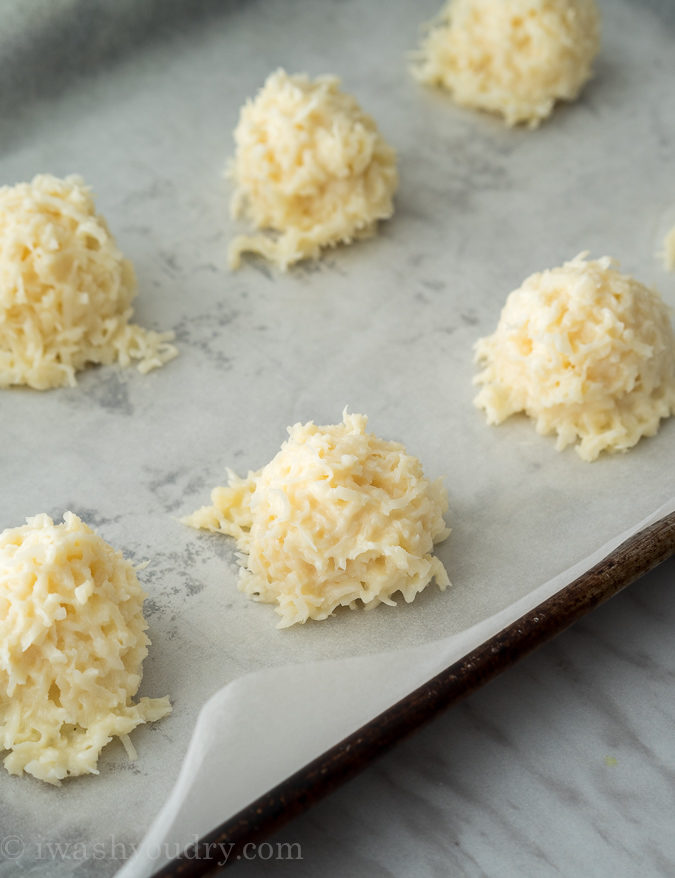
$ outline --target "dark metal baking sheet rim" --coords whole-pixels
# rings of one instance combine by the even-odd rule
[[[220,825],[196,843],[203,854],[207,845],[232,844],[228,864],[232,864],[247,843],[259,843],[365,768],[377,757],[447,708],[457,703],[646,573],[675,554],[675,516],[673,512],[626,540],[602,560],[561,590],[421,686]],[[215,861],[192,856],[194,845],[154,874],[154,878],[191,878],[209,874],[217,869]]]

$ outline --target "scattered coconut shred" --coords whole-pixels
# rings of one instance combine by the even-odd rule
[[[664,240],[663,253],[664,266],[667,271],[675,271],[675,225],[667,234]]]
[[[296,261],[318,258],[321,249],[374,235],[378,221],[389,218],[393,212],[393,196],[398,184],[395,151],[384,142],[373,119],[365,114],[353,97],[341,91],[339,78],[323,75],[312,81],[305,74],[291,75],[280,69],[270,75],[254,100],[245,103],[234,135],[236,150],[227,172],[235,187],[231,203],[232,217],[243,217],[266,234],[236,236],[229,248],[230,268],[239,268],[242,253],[257,253],[284,270]]]
[[[557,433],[557,450],[577,442],[576,451],[584,461],[593,461],[604,451],[626,451],[644,437],[656,434],[661,420],[675,413],[675,339],[668,310],[658,293],[619,271],[609,257],[587,262],[585,252],[561,267],[531,275],[520,287],[508,296],[495,333],[475,343],[476,359],[484,368],[474,381],[483,385],[474,402],[486,412],[489,424],[499,424],[515,412],[524,412],[536,420],[536,431],[542,434]]]
[[[159,719],[172,711],[168,698],[143,698],[133,703],[142,678],[142,665],[149,642],[142,610],[144,596],[133,566],[75,515],[67,511],[60,525],[44,514],[27,519],[26,525],[0,532],[0,750],[10,751],[3,762],[10,775],[25,772],[54,785],[69,775],[98,774],[97,763],[101,751],[115,736],[120,738],[130,758],[137,756],[127,735],[138,725]]]
[[[464,106],[501,114],[509,125],[525,123],[534,128],[550,114],[557,100],[573,101],[591,75],[592,63],[599,49],[599,14],[594,0],[449,0],[432,23],[428,25],[420,50],[412,56],[412,73],[421,82],[447,89],[457,103]]]
[[[442,519],[448,505],[446,493],[440,480],[433,483],[424,478],[421,463],[398,443],[386,441],[366,432],[366,416],[344,412],[342,424],[319,427],[310,422],[289,427],[289,438],[268,466],[241,479],[228,469],[229,486],[214,488],[211,504],[183,520],[188,525],[233,536],[241,553],[239,589],[257,601],[278,603],[279,628],[329,617],[338,606],[373,608],[381,603],[395,605],[391,595],[400,591],[408,604],[434,579],[442,591],[450,582],[441,561],[431,555],[434,543],[444,540],[450,532]]]
[[[117,361],[124,367],[137,359],[139,371],[145,373],[175,357],[177,350],[169,343],[174,334],[149,331],[129,322],[133,312],[131,305],[137,290],[132,264],[122,256],[103,218],[96,213],[90,190],[78,175],[60,179],[43,173],[28,183],[0,187],[0,387],[23,384],[39,390],[76,384],[75,373],[89,364],[110,364]]]

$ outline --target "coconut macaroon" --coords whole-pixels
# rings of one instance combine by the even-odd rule
[[[61,179],[42,173],[29,182],[0,188],[0,387],[23,384],[39,390],[76,383],[76,372],[89,364],[110,364],[116,361],[125,367],[135,360],[141,373],[159,366],[177,354],[170,342],[174,334],[149,331],[129,322],[137,285],[131,263],[123,257],[103,218],[97,214],[91,192],[80,177],[74,175]]]
[[[142,609],[144,596],[133,566],[69,511],[59,525],[43,514],[27,519],[26,525],[3,531],[0,535],[0,750],[10,751],[3,761],[10,774],[28,773],[39,779],[56,785],[67,776],[98,773],[97,762],[101,749],[115,737],[120,737],[131,759],[136,757],[128,735],[137,725],[164,717],[172,710],[167,697],[133,701],[140,684],[149,641]]]
[[[482,386],[474,403],[486,411],[488,422],[497,425],[516,412],[524,412],[535,420],[539,434],[557,433],[557,450],[574,443],[581,459],[593,462],[603,451],[626,451],[644,437],[656,434],[661,420],[675,413],[675,339],[667,308],[658,294],[631,277],[620,273],[610,257],[587,262],[585,252],[561,267],[531,275],[506,301],[495,333],[475,343],[476,359],[484,368],[474,381]]]
[[[311,619],[324,620],[340,606],[372,608],[381,603],[394,605],[393,595],[399,591],[408,603],[434,579],[441,590],[450,583],[441,561],[432,555],[434,543],[444,540],[450,533],[443,520],[448,498],[440,480],[432,483],[425,479],[420,461],[407,453],[402,444],[386,441],[366,432],[366,416],[344,413],[342,424],[318,427],[311,422],[289,428],[289,438],[268,465],[242,479],[228,470],[229,486],[213,489],[211,504],[183,520],[188,525],[234,536],[240,553],[240,589],[255,600],[278,604],[279,629]]]
[[[534,128],[551,113],[556,101],[575,99],[591,75],[592,63],[599,49],[599,14],[594,0],[449,0],[428,28],[419,51],[413,57],[412,73],[422,82],[447,89],[459,105],[501,114],[509,125],[525,123]]]
[[[395,151],[383,140],[373,119],[363,111],[352,96],[341,91],[339,78],[324,75],[312,80],[303,74],[291,75],[280,69],[270,75],[256,97],[244,104],[234,135],[236,150],[227,172],[235,187],[231,203],[232,217],[243,217],[265,234],[236,236],[229,249],[230,267],[238,268],[243,252],[257,253],[283,269],[300,260],[318,258],[321,249],[374,235],[378,221],[388,218],[393,214],[393,196],[398,184]]]

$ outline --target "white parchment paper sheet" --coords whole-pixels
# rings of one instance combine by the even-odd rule
[[[3,777],[0,795],[4,835],[20,839],[0,863],[0,875],[49,874],[111,875],[138,846],[180,775],[177,791],[126,875],[144,875],[178,844],[189,843],[570,580],[626,535],[673,508],[673,422],[629,453],[585,465],[571,449],[561,454],[522,417],[490,429],[472,403],[472,343],[493,330],[506,295],[533,271],[559,264],[582,250],[618,257],[624,268],[675,301],[675,283],[655,257],[664,220],[673,211],[675,16],[669,3],[608,0],[603,5],[603,47],[595,78],[577,104],[561,107],[539,131],[507,130],[499,120],[455,108],[446,97],[419,87],[406,72],[405,53],[415,47],[419,23],[436,12],[436,4],[376,3],[367,0],[168,4],[77,3],[3,5],[15,11],[0,44],[3,62],[0,180],[11,184],[40,172],[79,173],[95,188],[98,206],[139,273],[138,323],[177,330],[180,358],[148,376],[112,368],[87,371],[76,388],[39,393],[18,389],[1,393],[0,527],[16,526],[33,513],[75,511],[133,560],[151,562],[143,574],[152,643],[141,694],[172,696],[175,711],[166,720],[133,733],[140,759],[130,766],[119,744],[106,749],[98,777],[76,779],[55,790],[28,778]],[[344,406],[368,414],[373,432],[402,442],[422,460],[429,478],[446,477],[452,535],[438,550],[454,584],[445,594],[431,587],[410,606],[337,614],[332,620],[278,632],[272,607],[252,604],[237,591],[232,541],[186,529],[176,519],[204,503],[229,466],[242,473],[268,462],[295,421],[338,422]],[[401,180],[395,216],[374,240],[327,253],[322,262],[281,275],[256,262],[230,275],[224,253],[236,226],[227,216],[228,184],[222,177],[239,108],[279,64],[292,71],[339,74],[399,152]],[[179,774],[199,712],[206,703],[188,760]]]

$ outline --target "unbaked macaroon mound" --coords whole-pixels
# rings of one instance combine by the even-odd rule
[[[177,354],[170,342],[174,334],[149,331],[129,322],[137,286],[132,264],[123,257],[103,218],[96,213],[91,191],[76,174],[62,179],[42,173],[28,183],[0,187],[0,386],[25,385],[41,390],[76,383],[76,372],[89,364],[110,364],[116,361],[126,367],[135,359],[142,373],[158,367]]]
[[[367,417],[344,412],[342,424],[318,427],[312,422],[290,426],[288,439],[270,463],[243,479],[228,470],[229,485],[213,489],[211,504],[183,520],[188,525],[234,536],[241,554],[240,589],[255,600],[277,604],[281,628],[312,619],[324,620],[340,606],[371,608],[381,603],[394,605],[393,595],[399,591],[408,603],[434,579],[442,590],[450,583],[441,561],[432,555],[433,545],[449,536],[443,517],[447,509],[447,496],[441,481],[428,482],[418,459],[408,454],[401,444],[381,439],[366,431]]]
[[[137,725],[164,717],[171,709],[168,698],[143,698],[134,703],[149,642],[143,611],[144,595],[133,566],[75,515],[67,511],[60,525],[44,514],[28,518],[25,525],[0,532],[0,750],[10,751],[3,762],[10,774],[26,773],[55,785],[65,777],[98,773],[97,762],[101,751],[115,736],[121,739],[131,759],[136,757],[128,735]]]
[[[507,298],[495,333],[476,342],[476,360],[484,367],[475,380],[482,387],[474,402],[486,412],[489,424],[499,424],[515,412],[524,412],[535,420],[537,432],[544,434],[556,433],[558,451],[573,443],[581,459],[592,462],[604,451],[626,451],[641,439],[656,434],[660,421],[675,413],[675,339],[668,310],[658,293],[619,271],[610,257],[588,262],[585,252],[562,266],[530,276]]]
[[[449,0],[429,27],[412,67],[414,76],[424,83],[447,89],[459,105],[501,114],[509,125],[525,123],[534,128],[551,113],[556,100],[575,100],[592,73],[592,63],[599,49],[599,16],[595,0]]]
[[[373,119],[362,110],[355,98],[341,90],[339,78],[324,75],[313,80],[304,74],[290,75],[281,69],[270,75],[256,97],[244,104],[234,135],[236,150],[227,172],[235,187],[231,203],[232,217],[243,217],[265,234],[241,235],[233,239],[228,254],[231,268],[239,267],[242,253],[257,253],[283,269],[300,260],[318,258],[321,249],[374,235],[378,221],[388,218],[393,214],[393,196],[398,184],[395,151],[383,140]]]

